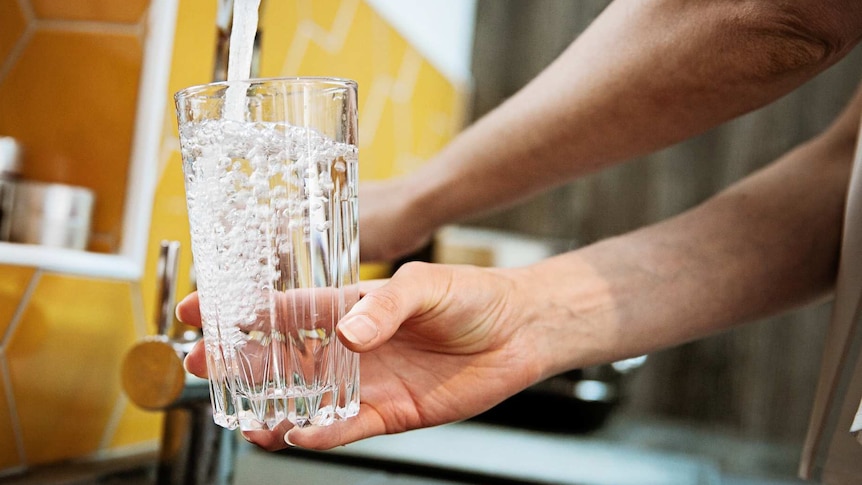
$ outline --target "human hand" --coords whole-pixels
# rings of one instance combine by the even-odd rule
[[[246,432],[245,437],[268,451],[283,448],[289,444],[312,449],[327,449],[371,436],[394,433],[457,421],[476,415],[542,378],[541,347],[537,335],[524,322],[529,296],[515,270],[482,269],[473,267],[411,263],[402,267],[389,281],[364,284],[360,290],[363,297],[336,327],[339,337],[347,347],[361,353],[361,406],[358,416],[323,427],[292,428],[286,421],[277,430]],[[177,306],[177,314],[181,321],[196,326],[201,325],[197,297],[192,293]],[[186,369],[199,376],[207,376],[203,345],[200,341],[186,359]]]

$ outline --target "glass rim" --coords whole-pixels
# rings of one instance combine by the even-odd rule
[[[221,87],[226,87],[238,84],[244,84],[250,86],[271,83],[275,84],[280,83],[301,85],[304,84],[317,84],[328,85],[331,87],[336,87],[357,89],[358,83],[354,80],[346,78],[321,76],[295,76],[291,77],[276,77],[254,78],[241,80],[227,81],[218,81],[209,83],[194,85],[178,90],[173,96],[175,100],[203,93],[211,89]]]

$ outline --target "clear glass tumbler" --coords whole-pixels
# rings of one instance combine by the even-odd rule
[[[343,347],[334,332],[336,323],[358,299],[357,87],[354,81],[328,78],[287,78],[214,83],[186,88],[175,95],[192,244],[215,422],[225,428],[246,430],[271,429],[286,418],[298,426],[324,425],[356,415],[359,408],[359,356]]]

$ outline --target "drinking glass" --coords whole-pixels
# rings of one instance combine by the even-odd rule
[[[343,347],[334,332],[336,323],[358,299],[357,86],[354,81],[330,78],[285,78],[222,82],[184,88],[175,95],[192,245],[215,423],[230,429],[272,429],[286,418],[297,426],[324,425],[356,415],[359,409],[359,356]]]

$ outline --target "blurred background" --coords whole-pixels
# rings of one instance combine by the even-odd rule
[[[0,0],[0,135],[16,141],[14,170],[0,171],[0,201],[6,183],[35,182],[87,189],[94,199],[84,248],[55,247],[39,241],[0,241],[0,481],[23,483],[151,483],[153,463],[162,444],[163,414],[141,410],[125,396],[120,384],[120,364],[132,345],[155,331],[158,250],[161,239],[181,241],[178,294],[192,290],[191,261],[172,94],[183,87],[212,81],[217,52],[219,0]],[[619,366],[579,370],[523,394],[497,413],[456,427],[375,441],[322,456],[314,453],[264,454],[245,448],[237,462],[236,483],[264,483],[289,465],[296,483],[730,483],[793,483],[815,387],[829,310],[826,302]],[[361,179],[379,179],[411,171],[425,162],[463,128],[515,92],[553,60],[610,3],[605,0],[264,0],[259,33],[260,76],[320,75],[354,78],[360,85]],[[444,229],[420,259],[487,265],[517,265],[655,222],[688,209],[822,130],[840,110],[862,76],[862,49],[857,48],[845,60],[778,102],[676,146],[562,187],[509,210]],[[523,405],[568,423],[561,431],[522,418]],[[386,275],[392,268],[366,266],[364,276]],[[622,462],[630,466],[627,475],[608,474]]]

